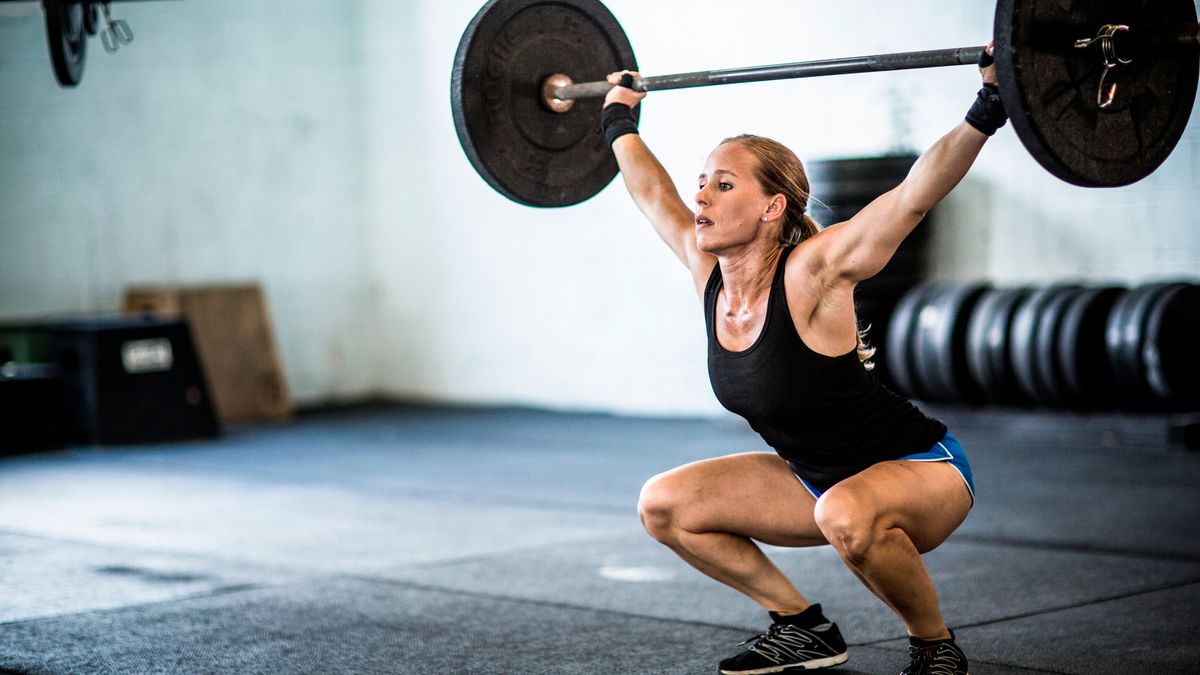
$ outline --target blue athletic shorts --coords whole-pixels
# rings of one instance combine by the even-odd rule
[[[900,457],[897,461],[915,461],[936,462],[943,461],[947,462],[959,472],[974,500],[975,492],[972,473],[965,451],[952,433],[947,432],[945,436],[927,451]],[[797,477],[806,489],[817,499],[824,493],[801,477]]]

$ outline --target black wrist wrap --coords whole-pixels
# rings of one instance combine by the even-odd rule
[[[979,90],[975,101],[966,115],[965,120],[982,133],[991,136],[1004,125],[1008,117],[1000,97],[998,86],[988,83]]]
[[[601,131],[610,145],[619,137],[626,134],[638,134],[637,122],[633,114],[632,108],[627,105],[619,103],[612,103],[603,108],[601,118]]]

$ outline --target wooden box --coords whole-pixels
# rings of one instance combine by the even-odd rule
[[[264,295],[257,284],[239,285],[167,286],[138,286],[126,288],[122,308],[126,313],[148,313],[167,317],[182,316],[190,324],[196,347],[210,386],[218,417],[224,423],[285,420],[291,417],[292,405],[281,360],[267,311]]]

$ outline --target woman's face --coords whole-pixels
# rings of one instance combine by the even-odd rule
[[[756,158],[735,141],[719,145],[710,155],[698,179],[698,191],[695,196],[696,212],[696,232],[698,249],[707,253],[715,253],[749,243],[763,235],[764,217],[773,213],[774,196],[766,195],[755,175]]]

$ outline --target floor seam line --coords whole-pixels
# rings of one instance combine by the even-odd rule
[[[1172,584],[1118,594],[1049,608],[969,623],[954,624],[953,629],[960,630],[985,626],[1032,617],[1048,615],[1060,612],[1136,597],[1153,593],[1179,589],[1200,584],[1200,578],[1194,578]],[[907,638],[906,634],[890,638],[861,643],[861,646],[873,646]]]
[[[1112,602],[1165,591],[1176,590],[1200,584],[1200,577],[1157,587],[1121,593],[1035,612],[1028,612],[1002,619],[997,619],[965,624],[961,624],[959,628],[972,628],[990,625],[997,623],[1031,617],[1045,615]]]
[[[129,550],[154,555],[173,557],[189,558],[253,568],[257,571],[263,570],[291,576],[311,576],[329,573],[323,571],[299,570],[292,568],[284,568],[277,565],[188,551],[165,550],[132,544],[118,543],[101,543],[84,539],[49,535],[26,531],[3,528],[0,533],[43,541],[93,547],[101,549],[114,549]]]
[[[747,633],[762,632],[754,628],[650,615],[607,608],[576,604],[565,602],[498,594],[446,587],[433,584],[420,583],[406,580],[355,574],[339,575],[341,578],[374,583],[384,583],[389,585],[479,599],[498,600],[522,604],[607,614],[628,618],[633,618]]]
[[[451,502],[460,503],[464,497],[470,497],[473,493],[466,490],[449,491],[416,487],[411,485],[392,486],[368,481],[345,481],[340,479],[270,468],[256,468],[246,469],[220,464],[213,464],[169,457],[113,457],[114,460],[135,468],[152,469],[196,469],[218,474],[230,480],[239,480],[239,476],[260,476],[270,478],[289,487],[302,486],[333,488],[358,493],[362,490],[405,498],[435,502]],[[618,506],[601,502],[577,502],[529,499],[511,495],[495,495],[495,500],[479,499],[476,503],[543,511],[565,511],[569,513],[580,513],[604,515],[630,515],[632,507],[628,505]],[[628,504],[633,503],[632,496]]]
[[[261,590],[278,588],[301,584],[320,576],[291,580],[287,582],[274,584],[270,583],[258,583],[236,584],[203,592],[195,593],[167,599],[123,605],[116,607],[108,607],[37,617],[7,621],[0,621],[0,627],[10,626],[82,616],[106,614],[189,601],[198,600]]]
[[[1162,561],[1200,563],[1200,555],[1168,552],[1150,552],[1127,549],[1092,546],[1084,544],[1058,544],[1029,539],[994,537],[965,533],[959,533],[951,536],[950,542],[966,542],[994,546],[1003,546],[1038,550],[1077,553]]]

